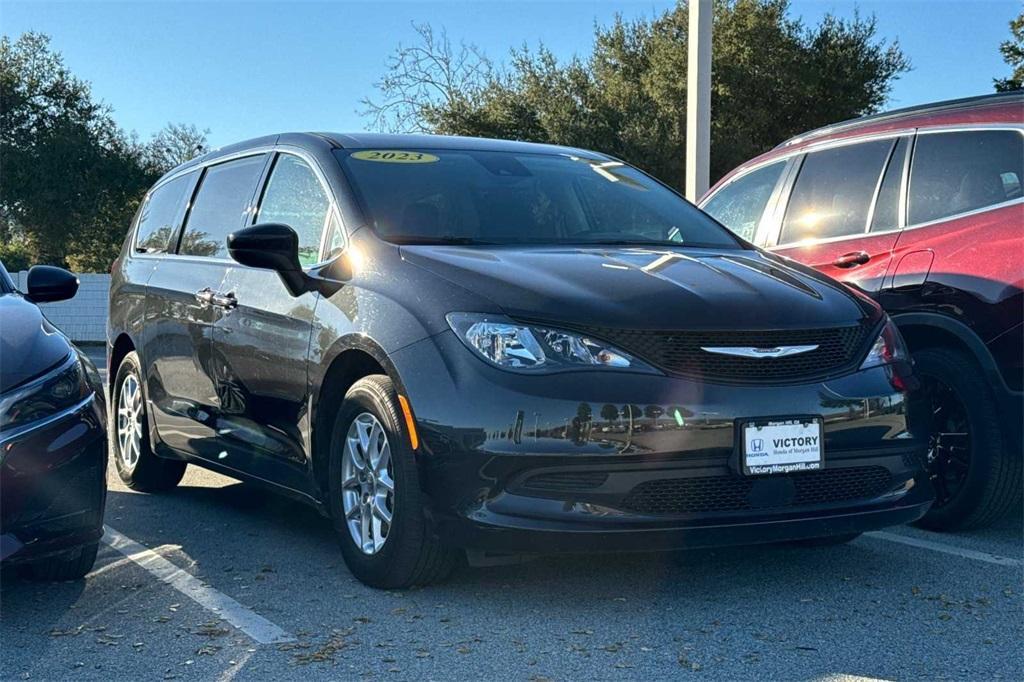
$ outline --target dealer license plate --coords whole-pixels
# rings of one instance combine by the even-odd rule
[[[744,475],[778,474],[821,469],[823,464],[823,431],[821,419],[816,418],[765,420],[748,421],[742,425],[743,441],[742,462]]]

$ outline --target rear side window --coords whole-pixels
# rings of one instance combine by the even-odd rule
[[[865,233],[871,201],[894,142],[889,139],[855,144],[809,153],[803,163],[792,192],[782,228],[780,244],[840,237]]]
[[[999,204],[1021,196],[1021,179],[1024,175],[1024,139],[1018,131],[978,130],[979,131],[920,134],[914,146],[908,202],[908,222],[915,225]]]
[[[299,236],[299,260],[302,265],[311,265],[319,260],[320,241],[328,218],[330,205],[328,197],[317,177],[310,167],[298,157],[283,153],[276,162],[262,200],[258,216],[258,223],[280,223],[290,226]]]
[[[208,167],[201,181],[197,196],[190,211],[179,252],[186,255],[217,257],[227,257],[226,237],[242,226],[243,215],[249,205],[264,165],[265,155],[257,155]]]
[[[718,190],[702,209],[742,238],[752,242],[763,213],[774,189],[785,167],[785,161],[780,161],[747,173]]]
[[[164,183],[149,194],[141,210],[136,235],[136,250],[140,252],[153,253],[166,252],[170,246],[171,239],[180,225],[185,196],[192,182],[192,174],[190,173]]]

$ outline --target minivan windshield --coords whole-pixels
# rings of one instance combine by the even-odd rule
[[[728,231],[677,194],[636,169],[618,161],[580,157],[570,154],[547,154],[465,150],[395,149],[354,150],[344,148],[335,152],[376,233],[385,240],[403,244],[529,244],[666,245],[737,249],[742,246]]]

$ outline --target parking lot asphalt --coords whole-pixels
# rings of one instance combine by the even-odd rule
[[[5,679],[187,679],[220,680],[291,679],[726,679],[1023,679],[1024,529],[1020,510],[993,528],[969,533],[938,534],[907,527],[861,537],[849,545],[818,549],[766,546],[673,554],[545,557],[520,565],[461,569],[444,584],[402,592],[382,592],[362,586],[347,572],[329,522],[308,507],[252,486],[192,466],[177,490],[159,496],[134,493],[122,486],[111,468],[106,537],[94,570],[84,581],[40,585],[5,574],[0,595],[0,675]]]

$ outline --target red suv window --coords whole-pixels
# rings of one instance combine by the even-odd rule
[[[1024,176],[1024,137],[1020,132],[1011,130],[979,130],[955,132],[919,134],[914,150],[908,199],[909,224],[919,224],[999,204],[1021,196],[1021,181]]]

